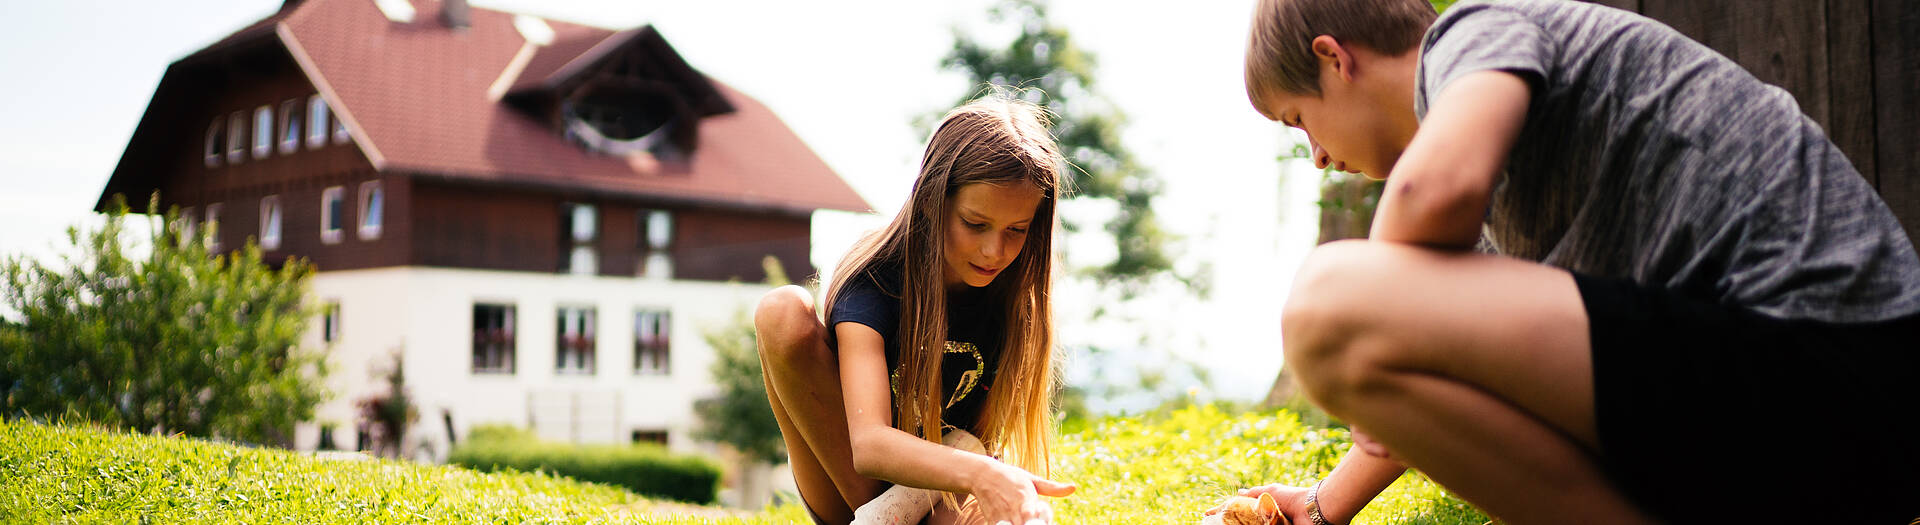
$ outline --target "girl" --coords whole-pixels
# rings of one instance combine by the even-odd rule
[[[1050,522],[1050,507],[1037,496],[1067,496],[1074,487],[1047,479],[1053,376],[1050,291],[1051,235],[1063,163],[1041,109],[1031,104],[996,94],[947,113],[932,136],[908,203],[886,228],[861,240],[843,260],[825,299],[826,324],[822,323],[806,290],[792,285],[771,291],[757,307],[755,322],[770,402],[784,437],[800,495],[817,522],[843,524],[891,483],[968,496],[968,514],[987,523]],[[966,430],[983,442],[987,455],[941,446],[943,429]],[[961,516],[950,497],[935,509],[930,522],[948,524]]]

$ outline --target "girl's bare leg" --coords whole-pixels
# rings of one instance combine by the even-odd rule
[[[854,472],[837,359],[826,345],[825,330],[815,312],[811,295],[803,287],[787,286],[770,291],[759,303],[754,319],[768,397],[786,444],[797,487],[811,509],[830,523],[848,523],[852,518],[853,510],[878,494],[882,483]]]
[[[1311,400],[1379,441],[1395,456],[1485,510],[1512,523],[1643,523],[1652,521],[1607,482],[1597,464],[1593,374],[1586,310],[1570,273],[1549,267],[1496,256],[1439,252],[1406,245],[1363,241],[1335,243],[1317,249],[1298,275],[1282,318],[1286,357]]]

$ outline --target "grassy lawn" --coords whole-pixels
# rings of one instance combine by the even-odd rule
[[[808,523],[803,511],[793,504],[751,514],[646,499],[619,489],[536,473],[483,474],[455,467],[424,466],[390,461],[334,461],[278,450],[252,449],[186,439],[128,435],[76,427],[47,426],[17,422],[0,423],[0,523],[138,522],[351,523]],[[1058,451],[1056,478],[1080,484],[1077,495],[1055,502],[1060,523],[1195,523],[1201,510],[1235,488],[1272,481],[1306,484],[1329,470],[1348,446],[1345,431],[1306,427],[1289,412],[1232,415],[1206,406],[1129,419],[1110,419],[1064,435]],[[1416,474],[1407,475],[1386,492],[1355,523],[1482,524],[1488,519]]]

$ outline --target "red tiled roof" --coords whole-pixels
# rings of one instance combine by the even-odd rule
[[[271,23],[283,43],[344,122],[371,162],[380,170],[446,178],[568,188],[637,196],[795,210],[832,209],[866,212],[870,207],[765,105],[717,81],[712,83],[736,110],[699,120],[697,147],[684,162],[640,162],[594,153],[563,138],[560,133],[515,107],[490,97],[489,92],[527,42],[513,24],[513,14],[478,8],[471,9],[471,27],[456,31],[442,25],[436,0],[415,0],[417,12],[411,23],[390,22],[371,0],[305,0],[256,24]],[[549,20],[556,34],[552,45],[541,47],[509,81],[520,86],[579,68],[566,66],[577,57],[632,31],[618,32]]]

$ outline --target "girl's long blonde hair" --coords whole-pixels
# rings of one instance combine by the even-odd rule
[[[929,142],[909,202],[885,229],[862,238],[842,260],[820,311],[830,313],[851,280],[871,278],[872,269],[892,262],[904,268],[899,327],[893,339],[901,348],[899,377],[894,393],[894,427],[940,443],[942,426],[941,363],[947,336],[944,243],[951,198],[963,185],[1033,183],[1043,194],[1020,253],[1005,273],[986,287],[984,297],[989,309],[998,304],[1006,328],[999,361],[975,430],[989,452],[1005,462],[1042,476],[1049,476],[1053,393],[1057,384],[1053,364],[1053,332],[1050,297],[1054,209],[1063,192],[1064,162],[1052,137],[1044,109],[998,92],[952,110],[940,121]]]

